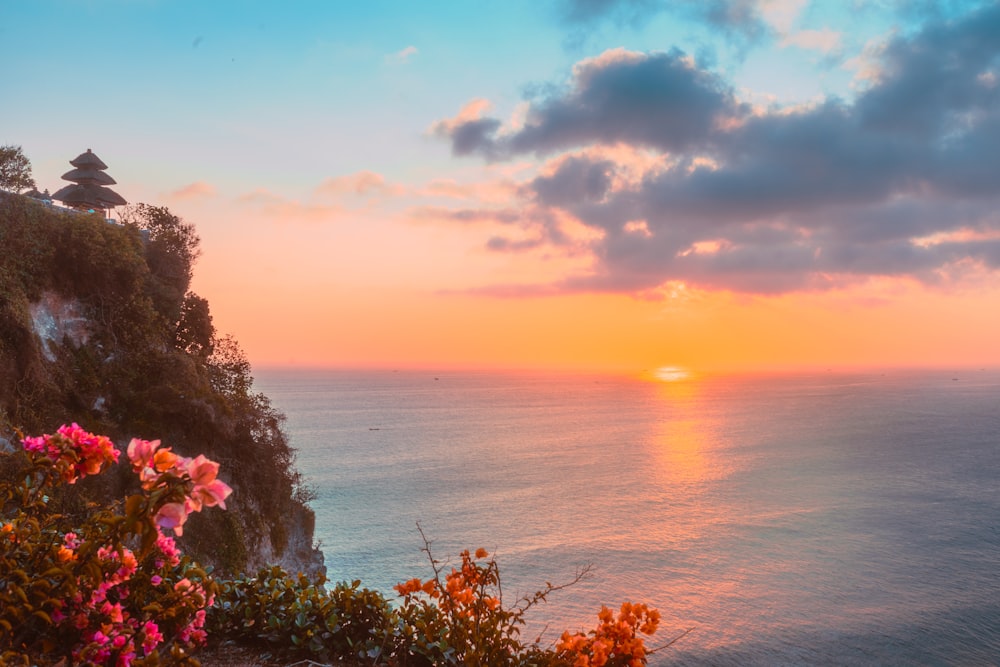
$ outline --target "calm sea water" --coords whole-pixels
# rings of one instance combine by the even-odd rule
[[[496,553],[503,574],[505,599],[572,578],[580,567],[592,565],[592,575],[533,612],[532,633],[549,624],[546,639],[555,639],[562,630],[592,627],[601,604],[617,607],[622,600],[644,601],[660,609],[664,618],[655,646],[690,628],[689,635],[651,660],[656,665],[797,665],[801,664],[972,665],[1000,664],[1000,372],[986,370],[756,376],[703,376],[670,383],[622,377],[443,372],[261,371],[256,384],[288,418],[287,426],[303,474],[316,491],[317,532],[332,580],[356,579],[393,596],[392,584],[429,573],[416,523],[420,523],[439,559],[482,546]]]

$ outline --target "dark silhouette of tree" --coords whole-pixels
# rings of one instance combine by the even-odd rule
[[[175,324],[180,321],[185,300],[192,276],[194,263],[200,253],[199,246],[200,240],[193,225],[185,222],[166,208],[139,203],[121,209],[120,218],[123,224],[138,228],[146,240],[145,252],[147,263],[154,279],[150,295],[156,308],[170,323]]]
[[[208,301],[192,292],[188,292],[184,300],[180,319],[175,334],[175,343],[176,347],[200,358],[207,358],[212,354],[214,345],[215,331],[212,321]]]
[[[29,159],[24,155],[20,146],[6,145],[0,147],[0,189],[18,193],[35,187],[35,182],[31,175],[31,167]]]

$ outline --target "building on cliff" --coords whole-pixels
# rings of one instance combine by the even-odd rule
[[[116,184],[115,180],[106,173],[107,165],[88,148],[86,152],[81,154],[69,162],[74,169],[62,175],[62,179],[72,182],[53,194],[53,198],[64,203],[69,208],[100,213],[106,217],[111,208],[128,203],[120,195],[106,186]]]

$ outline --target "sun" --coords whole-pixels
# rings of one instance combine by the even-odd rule
[[[654,377],[660,381],[665,382],[679,382],[687,379],[692,375],[689,371],[681,367],[673,366],[664,366],[656,369],[653,373]]]

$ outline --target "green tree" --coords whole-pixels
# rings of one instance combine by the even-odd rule
[[[193,224],[187,223],[164,207],[140,204],[125,207],[121,210],[120,217],[123,224],[137,228],[143,235],[146,241],[145,250],[146,260],[153,277],[153,283],[150,295],[157,310],[172,324],[179,323],[192,276],[193,266],[200,253],[199,247],[200,241]]]
[[[181,317],[175,332],[175,347],[198,357],[207,358],[212,354],[215,335],[215,331],[212,321],[208,301],[192,292],[188,292],[183,303]]]
[[[5,145],[0,147],[0,189],[17,193],[35,187],[35,182],[31,175],[31,163],[23,153],[20,146]]]

